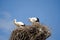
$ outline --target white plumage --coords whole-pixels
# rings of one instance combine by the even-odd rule
[[[16,22],[16,19],[14,19],[14,24],[18,27],[23,27],[25,24],[22,22]]]
[[[29,18],[29,21],[33,23],[33,22],[37,21],[37,18],[35,17],[31,17],[33,18]]]
[[[34,26],[39,28],[40,27],[39,18],[35,17],[31,17],[30,19],[29,17],[29,21],[33,24],[31,25],[35,25]]]

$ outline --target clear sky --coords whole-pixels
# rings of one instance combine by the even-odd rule
[[[60,1],[58,0],[0,0],[0,40],[8,40],[10,36],[12,30],[16,27],[13,23],[13,20],[16,19],[18,20],[16,21],[21,21],[28,25],[29,24],[30,24],[28,20],[29,17],[38,17],[40,19],[40,23],[44,24],[48,26],[50,27],[48,28],[50,28],[52,33],[51,37],[50,37],[46,40],[60,40],[60,29],[59,31],[60,27],[60,20],[59,22],[60,18]]]

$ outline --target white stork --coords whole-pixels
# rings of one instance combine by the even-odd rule
[[[16,22],[16,19],[13,20],[15,21],[13,21],[16,26],[22,28],[26,25],[22,22]]]

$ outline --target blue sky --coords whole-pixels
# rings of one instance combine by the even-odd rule
[[[40,19],[40,23],[44,24],[48,26],[50,27],[48,28],[50,28],[52,33],[51,37],[50,37],[46,40],[60,40],[59,36],[60,37],[59,33],[60,35],[60,30],[59,32],[60,26],[60,20],[59,22],[60,18],[60,1],[58,0],[0,0],[0,40],[8,40],[13,29],[16,27],[13,23],[13,19],[17,19],[17,21],[21,21],[28,25],[29,24],[30,24],[28,20],[29,17],[38,17]]]

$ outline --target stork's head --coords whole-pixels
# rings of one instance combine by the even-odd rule
[[[14,19],[13,21],[15,24],[16,20],[16,19]]]
[[[35,17],[31,17],[30,19],[29,17],[29,21],[33,23],[35,22],[39,22],[39,18]]]

